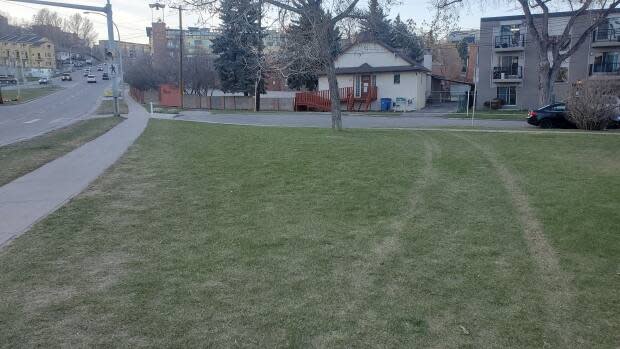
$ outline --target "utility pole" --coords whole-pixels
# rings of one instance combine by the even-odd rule
[[[263,4],[262,0],[258,0],[258,9],[259,13],[258,20],[258,37],[259,41],[258,46],[258,54],[257,61],[259,65],[258,73],[257,75],[257,79],[255,83],[255,100],[254,111],[256,112],[260,111],[260,83],[262,79],[262,64],[261,60],[263,59],[263,53],[262,20],[263,15],[262,10],[262,4]]]
[[[41,0],[6,0],[6,1],[26,3],[41,5],[75,9],[84,11],[99,12],[103,13],[107,16],[108,36],[108,48],[110,52],[116,52],[116,42],[114,39],[114,31],[112,17],[112,6],[109,0],[107,2],[105,6],[101,7],[65,3]],[[113,81],[114,115],[116,116],[120,116],[119,109],[119,82],[116,77]]]
[[[183,55],[184,47],[182,19],[182,13],[183,9],[181,5],[177,7],[169,7],[171,8],[179,10],[179,64],[179,86],[180,104],[180,108],[183,109],[184,104],[183,100],[184,94],[183,89],[184,91],[183,72]]]

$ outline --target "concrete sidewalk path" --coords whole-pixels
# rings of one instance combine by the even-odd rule
[[[59,208],[72,198],[81,192],[110,166],[116,162],[142,133],[148,122],[149,116],[143,108],[130,98],[126,97],[129,108],[128,118],[106,133],[98,138],[20,178],[0,187],[0,248],[12,239],[26,231],[34,224]]]

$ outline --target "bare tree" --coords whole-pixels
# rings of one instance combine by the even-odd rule
[[[313,35],[310,42],[308,42],[308,47],[312,47],[314,52],[310,53],[310,57],[317,60],[324,70],[328,80],[331,104],[332,124],[333,129],[342,130],[342,116],[340,106],[340,98],[335,63],[339,38],[337,27],[340,22],[348,18],[360,17],[355,8],[360,0],[333,1],[331,2],[320,0],[264,0],[265,2],[273,5],[285,12],[288,12],[303,19],[308,21]]]
[[[214,57],[202,50],[189,57],[187,57],[184,66],[184,85],[185,91],[191,94],[202,96],[206,95],[210,89],[212,91],[218,87],[218,72],[215,70]]]
[[[609,14],[620,5],[620,0],[516,0],[522,9],[529,37],[538,46],[539,60],[538,70],[539,74],[539,103],[544,104],[551,103],[554,95],[554,84],[561,69],[561,64],[574,54],[590,36],[594,30],[605,22]],[[568,9],[568,19],[561,35],[549,35],[550,8],[553,9],[557,8]],[[483,0],[438,0],[434,4],[436,8],[443,9],[470,1],[485,1]],[[579,22],[587,23],[585,30],[574,30]]]
[[[43,8],[36,13],[33,17],[32,23],[33,25],[46,26],[61,28],[63,24],[63,20],[61,16],[55,11],[51,11],[47,8]]]
[[[618,115],[619,111],[619,85],[610,81],[601,81],[589,80],[574,85],[571,89],[569,97],[567,101],[568,117],[578,128],[588,130],[597,130],[604,129],[607,125],[611,117]]]
[[[76,35],[79,39],[84,41],[85,43],[90,44],[94,41],[97,35],[94,29],[94,26],[92,22],[89,18],[85,17],[78,13],[72,15],[67,19],[63,21],[65,31]]]

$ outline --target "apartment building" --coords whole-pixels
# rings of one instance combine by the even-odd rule
[[[26,76],[33,76],[37,77],[44,76],[50,76],[56,67],[56,59],[54,46],[49,40],[33,34],[27,34],[23,35],[8,35],[0,36],[0,66],[4,72],[15,74],[19,68]]]
[[[528,34],[524,16],[486,17],[481,19],[478,65],[478,94],[477,105],[482,106],[484,102],[499,98],[503,100],[506,108],[532,109],[539,107],[538,78],[539,48],[532,36]],[[589,79],[620,79],[620,10],[608,15],[607,21],[597,28],[572,56],[562,63],[560,73],[554,84],[554,99],[558,101],[565,99],[572,84]],[[570,12],[559,12],[549,14],[548,30],[550,36],[560,36],[568,23]],[[573,42],[592,24],[592,12],[578,18],[570,34]],[[540,26],[541,16],[534,16],[534,21]],[[562,50],[569,50],[570,43]]]
[[[207,28],[189,27],[183,30],[184,50],[184,54],[190,57],[201,52],[211,54],[213,42],[221,33],[220,28]],[[167,54],[173,54],[178,51],[180,40],[179,41],[180,30],[175,28],[167,28],[165,23],[161,22],[152,23],[152,27],[147,27],[146,31],[152,51],[155,56],[159,54],[159,51],[167,51]],[[268,30],[263,40],[266,52],[279,49],[283,41],[283,36],[280,32],[272,30]]]
[[[118,47],[124,60],[129,61],[129,60],[138,59],[150,55],[151,49],[149,44],[136,43],[123,41],[117,42]],[[103,57],[108,47],[108,40],[99,40],[98,45],[95,45],[94,50],[98,52],[101,57]]]

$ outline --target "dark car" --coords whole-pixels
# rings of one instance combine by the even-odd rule
[[[527,122],[532,125],[544,128],[562,127],[563,128],[573,128],[576,126],[567,119],[566,103],[555,103],[536,110],[530,111],[528,115]]]
[[[109,80],[109,76],[108,73],[103,73],[102,76],[102,80]]]

